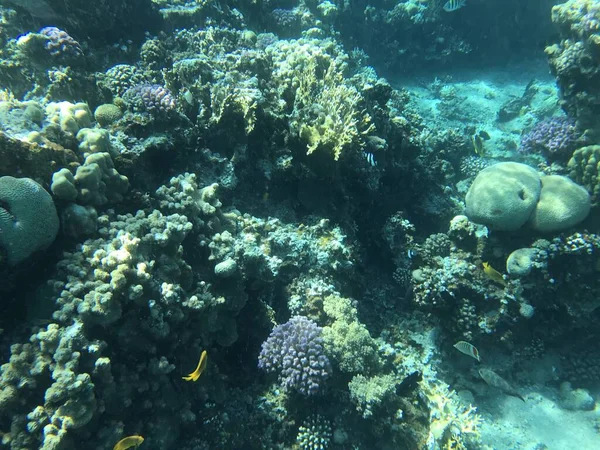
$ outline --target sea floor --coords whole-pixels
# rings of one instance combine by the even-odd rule
[[[546,60],[538,60],[510,67],[473,69],[439,73],[403,80],[391,80],[392,85],[397,88],[404,88],[411,92],[414,106],[431,129],[457,129],[462,132],[468,129],[487,132],[490,138],[484,142],[486,155],[507,158],[514,154],[519,144],[522,132],[529,129],[540,119],[562,113],[558,104],[558,93],[554,79],[550,73]],[[498,111],[510,100],[522,97],[531,82],[533,87],[531,99],[512,120],[498,121]]]
[[[532,390],[525,395],[526,403],[515,397],[497,397],[475,402],[479,412],[484,421],[481,427],[482,442],[496,450],[600,450],[600,408],[597,404],[594,411],[571,411],[563,409],[559,403],[558,393],[556,389],[543,387]],[[591,393],[595,398],[599,398],[600,392]]]

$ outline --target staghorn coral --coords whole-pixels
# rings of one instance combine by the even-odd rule
[[[348,385],[351,400],[354,405],[363,418],[372,418],[379,408],[384,408],[384,404],[391,402],[395,396],[395,392],[397,381],[393,375],[376,375],[368,378],[363,375],[359,374],[354,376]]]
[[[454,391],[450,390],[448,385],[438,380],[427,380],[423,385],[423,393],[427,400],[430,413],[430,439],[436,442],[440,449],[453,449],[470,448],[481,443],[480,431],[479,431],[482,420],[472,405],[464,405]]]

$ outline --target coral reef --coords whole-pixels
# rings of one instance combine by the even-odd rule
[[[592,204],[597,205],[600,198],[600,146],[595,145],[580,148],[575,151],[568,163],[569,175],[574,181],[586,187],[591,196],[591,200]]]
[[[597,3],[589,0],[569,0],[552,8],[552,21],[559,28],[561,42],[548,46],[545,50],[553,73],[556,77],[561,93],[561,101],[564,109],[579,121],[582,129],[589,129],[591,134],[597,135],[600,128],[598,120],[598,102],[600,91],[596,82],[600,68],[598,61],[598,51],[600,47],[600,36],[598,24],[600,20],[600,8]]]
[[[548,0],[540,2],[469,2],[450,12],[442,0],[372,3],[316,1],[281,2],[165,1],[7,0],[0,8],[0,405],[0,440],[10,450],[110,449],[129,436],[149,450],[414,448],[475,450],[510,445],[488,431],[500,421],[499,408],[516,408],[506,394],[528,399],[518,412],[534,411],[529,398],[555,400],[555,413],[577,413],[594,407],[599,368],[597,345],[599,235],[592,232],[598,219],[597,73],[598,8],[593,1],[571,0],[552,9],[561,42],[546,49],[567,116],[560,116],[553,79],[526,80],[528,70],[462,82],[438,71],[443,66],[470,73],[468,68],[524,55],[551,36]],[[482,369],[499,377],[489,386],[482,377]],[[422,77],[406,76],[423,68]]]

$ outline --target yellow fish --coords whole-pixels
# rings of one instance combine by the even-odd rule
[[[474,152],[479,156],[484,156],[485,152],[483,139],[478,135],[477,134],[473,136],[472,137],[472,141],[474,148]]]
[[[207,354],[206,350],[204,350],[201,355],[200,359],[196,368],[193,372],[186,376],[182,377],[183,380],[188,381],[197,381],[202,373],[206,367],[207,361]]]
[[[504,286],[508,285],[507,284],[503,277],[503,275],[492,267],[487,262],[483,262],[482,265],[483,265],[483,269],[486,275],[493,281],[503,285]]]
[[[137,435],[133,435],[124,438],[119,441],[113,448],[113,450],[126,450],[131,448],[136,446],[136,448],[144,442],[144,437]]]

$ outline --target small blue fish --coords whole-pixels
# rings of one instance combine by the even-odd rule
[[[466,0],[449,0],[444,4],[443,9],[447,12],[452,12],[457,10],[461,8],[466,5]]]

